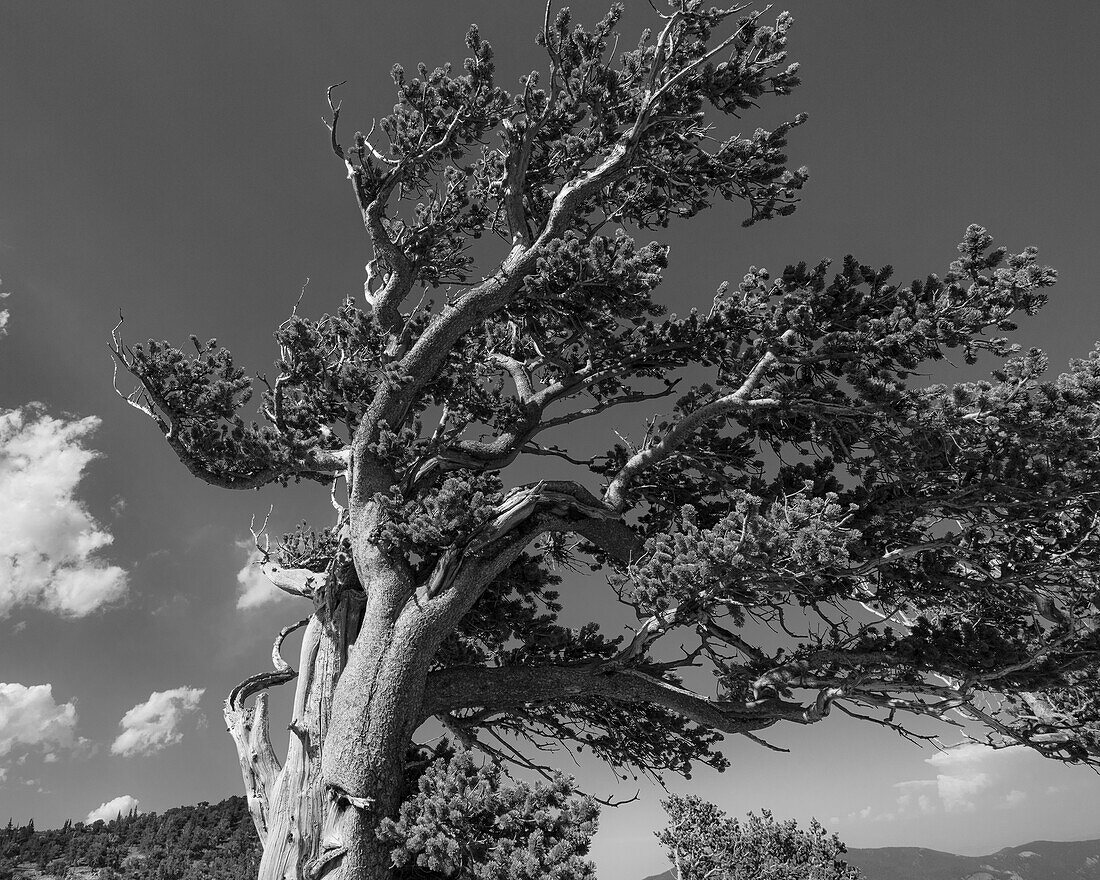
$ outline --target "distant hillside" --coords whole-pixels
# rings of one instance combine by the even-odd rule
[[[7,828],[0,828],[0,880],[28,880],[47,877],[94,878],[101,880],[240,880],[255,875],[259,855],[258,840],[243,797],[234,797],[213,805],[207,803],[170,809],[159,815],[154,813],[124,815],[108,823],[98,822],[91,825],[67,822],[61,829],[35,830],[33,820],[24,826],[16,826],[9,820]]]
[[[974,857],[960,856],[928,849],[912,848],[853,849],[849,851],[849,863],[859,868],[871,880],[1100,880],[1100,840],[1072,842],[1035,841],[1024,845],[1007,848],[988,856]]]
[[[174,808],[161,813],[134,814],[91,825],[67,822],[61,829],[35,830],[33,821],[24,826],[0,827],[0,880],[41,880],[50,877],[72,880],[242,880],[255,875],[260,850],[244,798],[233,797],[219,803]],[[1073,842],[1037,841],[979,857],[962,856],[921,848],[895,847],[848,850],[847,860],[862,871],[867,880],[1100,880],[1100,840]],[[675,880],[671,870],[645,880]]]
[[[929,849],[912,847],[893,847],[866,849],[849,849],[846,857],[849,864],[858,868],[868,880],[1100,880],[1100,840],[1072,842],[1035,841],[1024,845],[1007,848],[988,856],[961,856]],[[675,880],[673,872],[667,871],[645,880]]]

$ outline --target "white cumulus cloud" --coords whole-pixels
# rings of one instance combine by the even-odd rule
[[[975,809],[974,797],[990,787],[991,781],[989,774],[982,772],[973,772],[963,775],[950,775],[942,774],[937,776],[938,793],[946,812],[969,812]]]
[[[126,815],[139,806],[139,800],[128,794],[116,797],[102,804],[87,815],[85,822],[91,824],[99,820],[110,822],[120,815]]]
[[[183,737],[179,727],[185,718],[197,711],[204,689],[184,686],[170,690],[151,693],[149,699],[136,705],[125,713],[120,722],[123,732],[116,738],[111,748],[112,753],[125,756],[154,753],[180,741]]]
[[[900,792],[896,800],[898,811],[902,813],[913,811],[926,815],[936,812],[936,804],[929,790],[935,791],[937,787],[936,780],[913,780],[896,783],[893,787]]]
[[[993,786],[994,776],[992,764],[996,762],[996,751],[986,746],[975,743],[966,743],[930,756],[925,762],[939,771],[936,777],[937,791],[946,812],[967,812],[975,810],[975,797]]]
[[[239,588],[236,608],[242,610],[247,610],[276,602],[288,595],[277,588],[261,569],[263,557],[252,538],[236,542],[236,546],[247,554],[246,562],[236,575]]]
[[[898,790],[897,804],[900,813],[928,815],[940,809],[948,813],[964,813],[992,806],[995,800],[1000,807],[1018,806],[1026,797],[1026,793],[1018,788],[1005,792],[1018,774],[1018,762],[1034,756],[1023,748],[994,749],[978,743],[964,743],[935,754],[924,760],[936,773],[935,777],[898,782],[893,787]]]
[[[100,552],[112,543],[112,535],[95,520],[76,493],[86,467],[98,454],[83,444],[100,423],[98,418],[60,419],[46,415],[39,403],[12,410],[0,410],[0,535],[4,535],[0,560],[0,618],[19,605],[30,605],[71,616],[83,616],[123,596],[127,587],[127,572],[101,559]]]
[[[52,693],[52,684],[28,685],[17,683],[0,683],[0,757],[4,757],[20,746],[33,747],[72,748],[75,744],[75,730],[77,722],[77,712],[74,702],[57,703]]]

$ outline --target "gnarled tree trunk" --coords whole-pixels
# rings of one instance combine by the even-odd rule
[[[513,561],[535,536],[565,516],[573,529],[595,538],[594,529],[610,530],[603,543],[614,546],[616,518],[577,486],[545,481],[509,492],[493,517],[439,560],[427,581],[417,586],[404,568],[364,538],[356,546],[354,583],[341,583],[335,560],[325,575],[291,568],[266,572],[279,587],[314,600],[316,613],[279,633],[272,651],[274,670],[254,675],[232,691],[225,704],[225,718],[237,748],[252,815],[263,846],[259,880],[384,880],[391,875],[390,851],[375,834],[381,820],[396,815],[404,794],[406,756],[416,731],[440,699],[425,700],[433,659],[447,634],[453,631],[490,581]],[[292,680],[297,675],[291,739],[285,763],[280,764],[269,739],[266,688]],[[298,674],[282,658],[279,648],[289,632],[305,626]],[[371,533],[369,502],[349,532],[353,537]],[[479,552],[491,543],[494,551],[483,558]],[[248,708],[245,700],[258,693],[254,707]]]
[[[313,615],[281,631],[272,650],[274,670],[255,675],[233,690],[225,704],[225,718],[237,749],[252,816],[263,846],[259,880],[351,880],[383,880],[391,874],[390,850],[374,833],[382,819],[396,814],[403,796],[406,755],[423,717],[424,692],[431,661],[445,630],[413,600],[402,573],[375,556],[356,573],[363,588],[337,584],[333,573],[317,577],[325,586],[311,590],[317,608]],[[281,765],[270,742],[266,688],[297,678],[287,759]],[[288,633],[304,626],[298,673],[281,657],[280,648]],[[255,693],[257,698],[251,709],[244,702]]]
[[[373,646],[386,642],[385,634],[361,627],[362,599],[343,598],[331,612],[321,607],[310,617],[281,631],[273,648],[274,669],[251,677],[231,693],[225,704],[225,719],[236,746],[251,814],[263,848],[258,874],[260,880],[314,880],[318,878],[384,878],[389,876],[389,854],[373,834],[380,817],[395,812],[400,802],[404,753],[416,727],[407,722],[394,728],[395,735],[378,737],[373,729],[367,736],[367,742],[388,743],[389,747],[360,749],[352,761],[366,785],[352,791],[344,778],[334,784],[323,775],[325,750],[347,740],[348,712],[347,697],[337,709],[339,721],[334,718],[334,700],[342,680],[348,693],[361,695],[364,705],[376,703],[370,694],[393,693],[400,697],[400,690],[387,683],[388,669],[371,676],[368,671],[377,652]],[[289,742],[284,762],[279,761],[270,739],[266,688],[289,681],[297,677]],[[282,658],[279,648],[292,631],[305,627],[297,672]],[[381,719],[394,717],[394,707],[383,698],[375,715]],[[420,708],[420,701],[401,700],[404,715]],[[245,704],[253,694],[257,696],[251,708]]]

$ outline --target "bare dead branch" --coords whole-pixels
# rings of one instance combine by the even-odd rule
[[[335,155],[342,160],[346,161],[346,155],[338,140],[337,130],[340,110],[341,102],[334,104],[332,97],[333,90],[347,84],[346,80],[339,83],[329,86],[326,91],[326,97],[332,116],[331,124],[322,117],[322,122],[330,132],[332,149]]]
[[[235,687],[228,696],[223,707],[223,716],[236,747],[250,811],[262,844],[266,840],[268,830],[270,795],[281,765],[270,742],[266,689],[283,684],[296,677],[297,673],[281,655],[281,646],[289,634],[308,624],[311,618],[307,617],[280,630],[274,641],[271,654],[273,669],[253,675]],[[260,694],[251,710],[246,701],[255,694]]]

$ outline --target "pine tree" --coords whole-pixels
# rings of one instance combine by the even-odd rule
[[[261,877],[390,877],[395,843],[378,832],[403,815],[407,755],[424,721],[436,717],[463,746],[530,764],[514,743],[563,743],[653,775],[727,764],[717,745],[725,733],[758,742],[776,724],[817,724],[836,710],[912,737],[906,717],[966,718],[995,745],[1019,744],[1061,761],[1095,762],[1097,708],[1100,427],[1100,352],[1050,380],[1040,351],[1021,351],[1005,336],[1043,305],[1056,276],[1031,247],[1011,254],[973,225],[946,272],[905,285],[849,256],[841,265],[794,263],[776,276],[754,267],[703,310],[672,316],[654,296],[669,258],[666,245],[634,238],[703,212],[716,197],[744,202],[750,224],[792,212],[807,172],[788,168],[787,136],[805,117],[745,136],[729,134],[728,120],[799,84],[785,49],[792,18],[676,0],[654,29],[619,54],[619,5],[591,29],[549,9],[539,37],[548,70],[524,77],[517,95],[496,85],[491,46],[471,27],[463,70],[394,67],[397,105],[372,133],[344,137],[332,88],[327,126],[374,250],[362,296],[317,319],[296,311],[275,330],[279,351],[274,381],[248,374],[216,340],[126,346],[118,330],[111,343],[118,365],[138,383],[127,401],[152,419],[188,471],[213,486],[240,490],[304,480],[319,484],[339,508],[334,525],[290,533],[263,565],[273,583],[304,600],[305,616],[276,637],[273,669],[250,677],[231,693],[225,710],[263,850]],[[593,590],[609,585],[638,618],[629,641],[558,622],[561,569],[593,572]],[[292,736],[281,762],[268,737],[267,688],[297,679]],[[953,352],[993,369],[989,379],[928,386],[917,379]],[[524,482],[515,464],[527,456],[551,456],[576,478]],[[580,425],[614,445],[600,456],[564,443]],[[715,691],[693,689],[677,670],[702,663],[714,670]],[[300,669],[281,659],[280,644],[304,627]],[[643,424],[638,407],[667,413]],[[259,425],[248,404],[259,388]]]
[[[552,777],[548,784],[509,784],[497,763],[479,765],[465,749],[435,759],[418,780],[415,792],[403,802],[397,820],[383,819],[379,838],[393,845],[392,859],[399,876],[415,878],[431,876],[494,880],[594,880],[594,865],[585,859],[598,816],[598,807],[592,797],[576,797],[574,783],[560,774]]]
[[[674,864],[675,880],[859,880],[861,874],[844,861],[845,847],[836,835],[829,835],[815,819],[808,829],[802,829],[792,820],[778,822],[767,809],[759,815],[750,812],[746,820],[732,819],[712,804],[695,797],[673,796],[661,802],[669,817],[667,827],[656,834]]]

